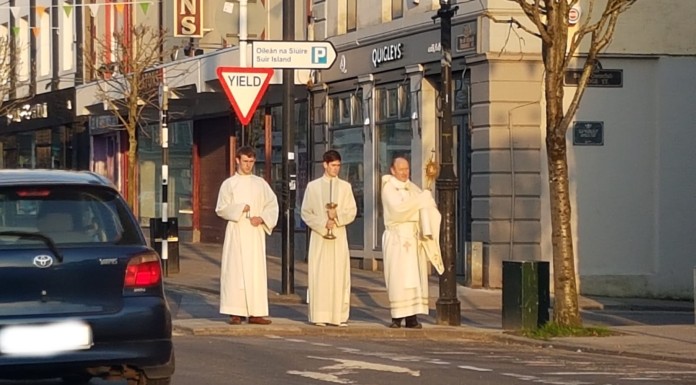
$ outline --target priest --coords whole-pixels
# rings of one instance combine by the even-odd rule
[[[438,238],[441,218],[431,192],[427,190],[423,191],[410,180],[410,168],[408,160],[402,156],[398,156],[393,159],[390,170],[391,175],[382,176],[382,188],[381,192],[385,229],[382,240],[385,281],[389,298],[392,321],[389,327],[400,328],[404,319],[406,328],[423,328],[416,315],[429,313],[428,293],[429,259],[440,273],[443,269]]]

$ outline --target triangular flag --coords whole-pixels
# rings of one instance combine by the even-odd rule
[[[42,17],[44,12],[45,12],[46,8],[45,6],[41,6],[37,5],[35,8],[36,13],[39,18]]]
[[[73,9],[73,5],[72,4],[68,4],[64,2],[63,3],[63,8],[65,12],[67,17],[69,18]]]
[[[34,37],[37,38],[40,36],[40,27],[31,27]]]
[[[123,13],[125,6],[125,4],[123,3],[116,3],[115,6],[118,13]]]
[[[148,12],[149,7],[151,3],[148,1],[146,2],[142,2],[141,1],[140,6],[144,14],[147,14]]]
[[[19,18],[20,7],[16,6],[11,6],[10,9],[14,18],[17,19]]]
[[[90,12],[92,17],[96,17],[99,11],[100,5],[99,3],[95,3],[93,4],[87,4],[90,9]]]
[[[16,26],[12,27],[12,32],[13,36],[18,36],[20,32],[20,27]]]

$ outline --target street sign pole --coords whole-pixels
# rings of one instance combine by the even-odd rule
[[[168,95],[169,91],[167,85],[161,84],[159,91],[161,112],[160,119],[161,132],[160,133],[162,152],[161,181],[161,195],[162,193],[161,214],[162,225],[160,234],[161,240],[161,256],[163,263],[164,276],[168,277],[169,273],[168,248],[168,221],[168,182],[169,178],[168,173],[169,156],[168,131],[168,124],[169,120],[168,111]]]
[[[282,113],[283,117],[282,138],[282,146],[283,158],[282,171],[283,175],[282,202],[283,217],[282,236],[282,294],[294,294],[294,230],[295,226],[294,215],[296,180],[294,144],[295,140],[294,130],[294,69],[286,68],[283,72],[283,94]],[[283,38],[289,41],[294,39],[295,20],[295,12],[294,0],[283,0]]]

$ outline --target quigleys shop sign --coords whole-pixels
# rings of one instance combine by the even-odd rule
[[[402,59],[404,52],[404,47],[403,43],[399,43],[395,44],[391,44],[376,48],[372,49],[371,57],[374,68],[378,68],[381,64]]]

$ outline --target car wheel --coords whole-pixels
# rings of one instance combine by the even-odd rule
[[[63,384],[70,385],[81,385],[88,384],[92,377],[91,375],[87,374],[70,374],[72,375],[68,375],[61,377]]]

